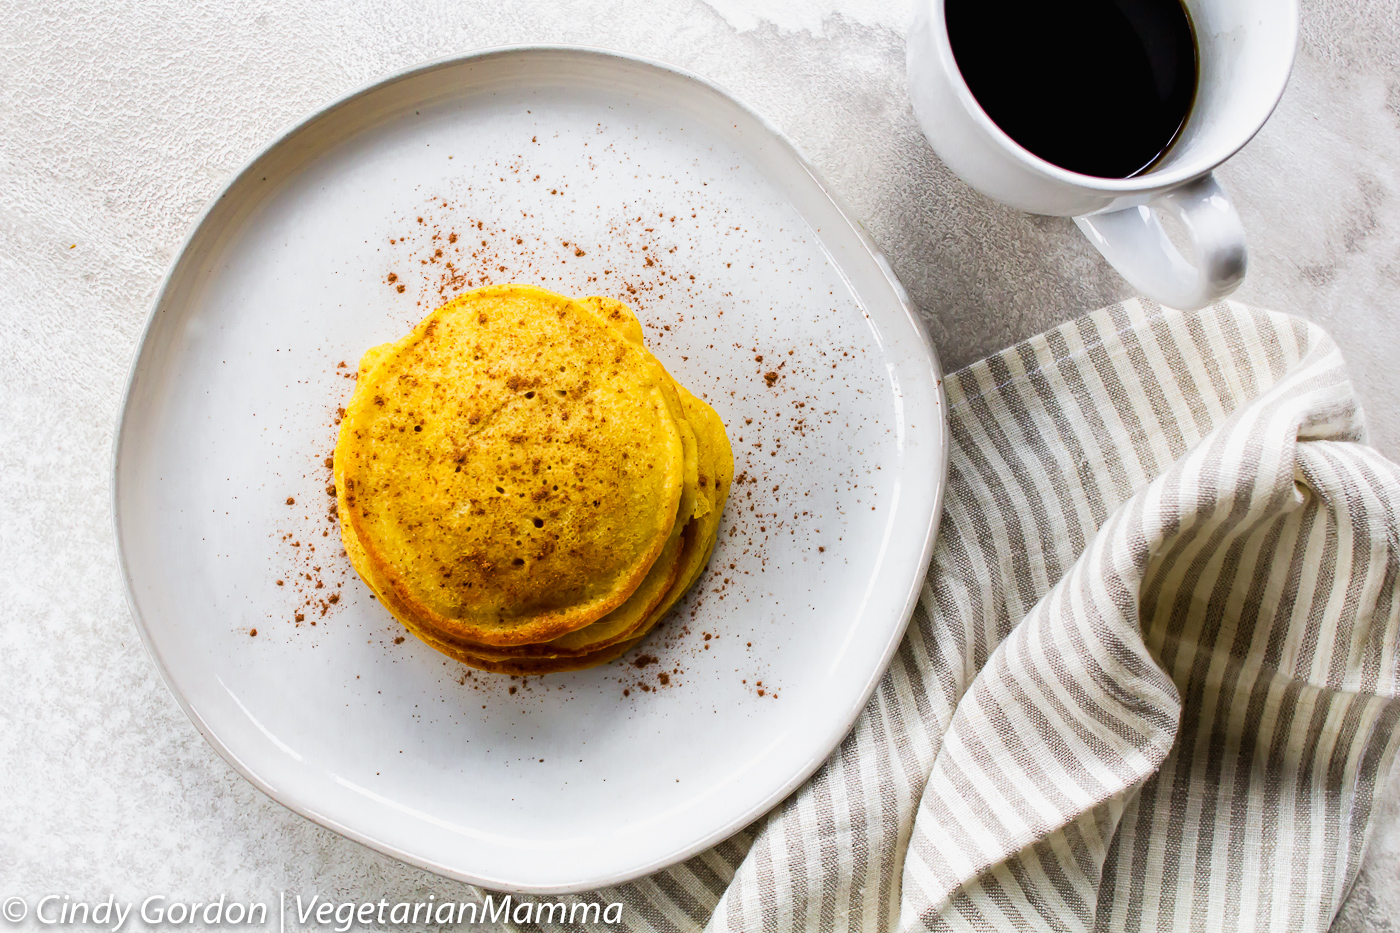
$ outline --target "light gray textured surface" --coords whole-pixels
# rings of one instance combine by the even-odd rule
[[[820,19],[781,4],[716,3],[731,19],[697,0],[594,3],[297,3],[128,3],[14,4],[0,20],[0,343],[0,573],[5,595],[0,654],[0,897],[55,892],[132,900],[153,892],[271,898],[280,890],[348,897],[467,896],[463,888],[372,853],[283,810],[247,785],[206,745],[167,692],[144,653],[124,603],[110,531],[107,460],[116,408],[148,304],[187,227],[221,182],[283,126],[336,95],[410,63],[482,46],[536,41],[575,42],[641,53],[694,69],[726,86],[792,136],[863,220],[924,313],[948,371],[1129,291],[1066,220],[1029,217],[990,203],[950,176],[921,140],[902,79],[904,5],[818,3],[811,11],[846,10]],[[1393,309],[1400,297],[1400,5],[1393,0],[1330,0],[1305,5],[1303,40],[1292,82],[1273,121],[1219,176],[1235,197],[1250,236],[1252,267],[1239,299],[1314,319],[1332,332],[1349,360],[1381,451],[1400,459],[1400,410],[1393,372],[1400,336]],[[1380,931],[1400,929],[1400,782],[1393,782],[1361,876],[1333,929]]]

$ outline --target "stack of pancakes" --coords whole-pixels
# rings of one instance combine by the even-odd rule
[[[642,639],[698,578],[711,553],[733,475],[732,453],[723,424],[712,408],[677,384],[644,345],[640,325],[625,304],[606,298],[575,299],[530,286],[508,284],[469,291],[429,315],[401,340],[370,349],[361,360],[357,387],[343,419],[333,463],[342,537],[353,566],[390,612],[427,645],[476,668],[504,673],[533,674],[587,668],[619,657]]]

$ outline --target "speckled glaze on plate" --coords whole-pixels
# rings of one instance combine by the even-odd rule
[[[854,722],[902,637],[931,554],[946,469],[945,407],[936,357],[901,288],[876,250],[788,141],[762,119],[704,80],[665,65],[586,48],[530,47],[486,51],[414,68],[336,101],[281,136],[224,188],[192,231],[157,297],[131,376],[113,457],[116,531],[133,614],[161,673],[203,735],[250,782],[296,812],[388,854],[451,877],[513,892],[574,892],[639,877],[703,850],[762,815],[816,770]],[[613,295],[636,308],[651,347],[681,382],[708,399],[727,423],[739,473],[708,573],[667,623],[624,659],[596,670],[523,680],[473,673],[408,637],[352,574],[329,513],[327,458],[359,354],[400,334],[453,292],[485,282],[530,281],[565,293]]]

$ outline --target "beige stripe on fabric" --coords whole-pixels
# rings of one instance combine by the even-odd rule
[[[1364,424],[1339,353],[1325,333],[1300,320],[1228,303],[1189,315],[1132,300],[1073,321],[947,377],[951,450],[945,509],[932,567],[903,645],[852,732],[814,778],[759,824],[699,857],[653,877],[579,898],[626,903],[625,930],[795,931],[1054,930],[1325,930],[1359,868],[1371,816],[1400,740],[1400,469],[1364,445]]]

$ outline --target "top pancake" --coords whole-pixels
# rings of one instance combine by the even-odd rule
[[[404,340],[372,351],[346,414],[336,452],[336,472],[348,521],[387,595],[444,636],[492,645],[521,645],[547,640],[584,627],[625,602],[646,576],[676,527],[687,467],[674,386],[658,363],[581,302],[542,289],[516,284],[467,292],[428,316]]]

